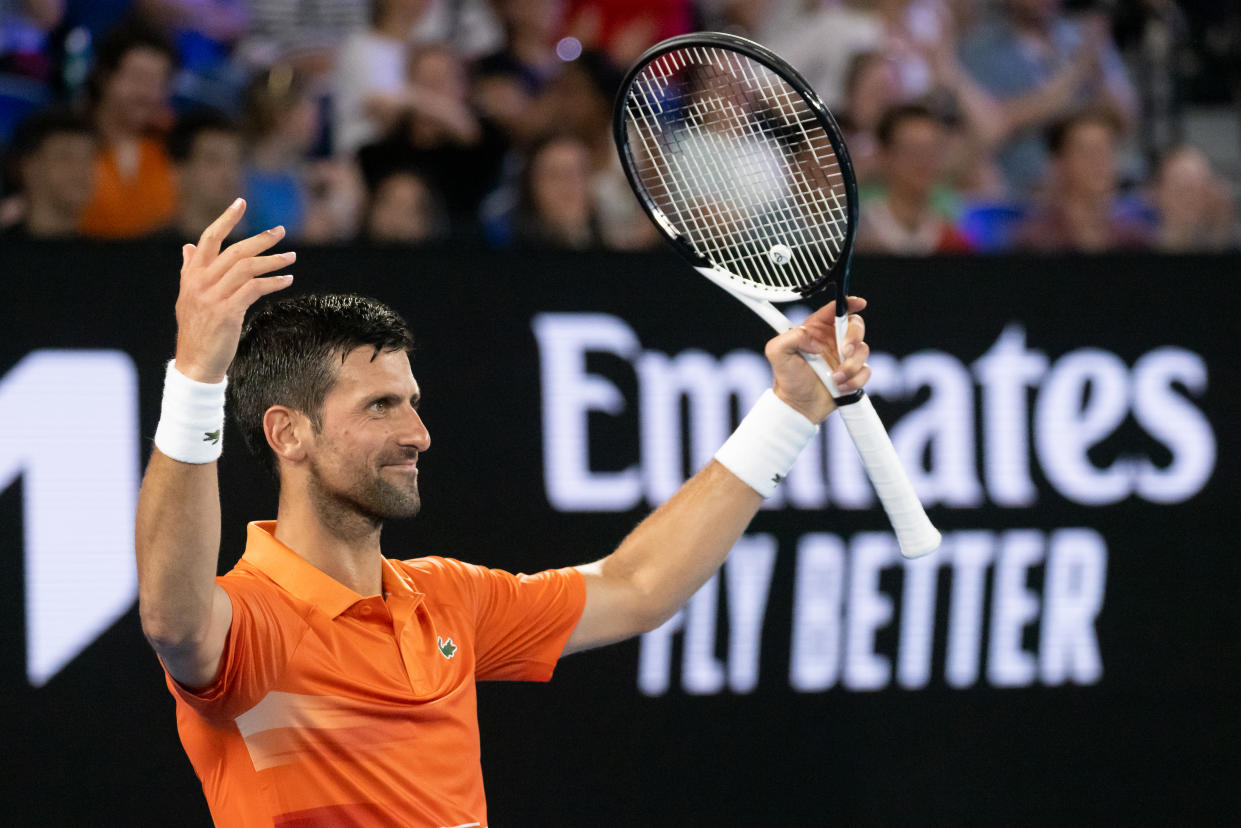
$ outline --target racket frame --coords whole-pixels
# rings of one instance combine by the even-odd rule
[[[831,287],[835,288],[837,317],[847,315],[847,289],[854,234],[857,222],[857,185],[851,161],[838,123],[805,78],[784,60],[761,44],[739,36],[720,32],[698,32],[673,37],[656,44],[641,55],[621,81],[614,108],[613,129],[614,142],[625,158],[621,166],[644,211],[663,232],[664,237],[704,275],[723,287],[726,280],[734,296],[782,302],[806,298]],[[761,287],[729,271],[701,255],[648,195],[646,186],[638,179],[628,137],[628,109],[625,105],[630,87],[649,64],[666,54],[688,47],[717,47],[752,58],[793,87],[806,103],[812,114],[820,121],[832,147],[845,189],[845,226],[839,256],[829,269],[810,284],[793,288]],[[716,277],[705,274],[706,269],[716,271]]]

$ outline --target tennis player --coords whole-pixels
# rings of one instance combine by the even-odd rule
[[[353,296],[306,296],[268,303],[243,326],[243,316],[256,299],[289,286],[291,276],[264,276],[293,264],[294,253],[266,254],[285,235],[279,227],[220,249],[246,208],[240,199],[183,250],[175,359],[168,367],[160,423],[139,498],[136,541],[142,627],[161,660],[176,704],[180,737],[201,782],[215,823],[222,826],[487,826],[474,682],[489,679],[547,681],[561,655],[634,637],[668,620],[719,567],[761,504],[835,405],[798,351],[834,353],[831,305],[766,345],[775,381],[709,464],[601,561],[531,575],[515,575],[438,557],[398,560],[382,555],[382,523],[418,512],[418,459],[432,441],[418,411],[419,387],[409,363],[410,333],[396,313],[376,301]],[[229,574],[216,578],[221,526],[216,461],[221,452],[226,389],[233,412],[250,446],[268,460],[280,483],[277,520],[249,524],[246,552]],[[843,393],[860,387],[869,376],[861,318],[853,315],[836,381]]]

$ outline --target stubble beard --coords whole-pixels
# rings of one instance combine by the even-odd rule
[[[417,515],[421,506],[416,475],[410,475],[409,485],[401,486],[384,479],[378,471],[371,473],[369,469],[360,467],[354,470],[350,481],[343,486],[335,486],[329,483],[320,465],[312,460],[310,464],[309,493],[316,510],[326,523],[344,526],[360,519],[376,526],[387,520],[411,518]]]

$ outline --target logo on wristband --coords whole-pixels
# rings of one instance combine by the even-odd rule
[[[208,442],[214,445],[219,443],[221,433],[221,429],[210,432],[205,432],[203,438],[203,442]]]

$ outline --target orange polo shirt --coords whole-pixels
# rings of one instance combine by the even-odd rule
[[[320,571],[274,538],[275,522],[249,524],[246,553],[233,570],[217,580],[232,600],[233,618],[219,676],[210,686],[193,692],[167,677],[176,702],[180,738],[200,779],[216,825],[312,828],[318,826],[487,826],[476,709],[475,680],[548,680],[585,604],[585,587],[580,574],[570,568],[520,576],[442,558],[384,561],[382,579],[387,598],[361,596]]]

